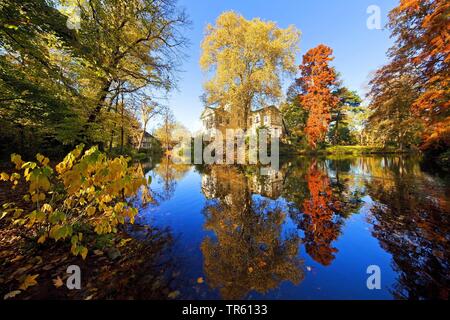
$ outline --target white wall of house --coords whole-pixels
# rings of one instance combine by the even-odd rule
[[[279,137],[283,134],[283,129],[281,125],[277,125],[273,124],[272,118],[272,114],[267,114],[264,112],[252,112],[250,119],[248,128],[247,133],[250,135],[256,135],[258,128],[263,127],[261,126],[267,127],[270,131],[270,135],[273,136]],[[215,114],[215,110],[208,108],[206,108],[201,117],[202,125],[202,134],[208,137],[214,138],[220,130],[217,126],[218,124],[223,129],[227,127],[227,122],[224,115],[219,115]]]

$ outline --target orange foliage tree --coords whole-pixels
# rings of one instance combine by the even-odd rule
[[[416,80],[418,96],[411,106],[413,113],[428,126],[424,132],[424,140],[422,146],[424,150],[448,148],[450,141],[450,115],[449,111],[450,101],[450,2],[446,0],[401,0],[399,5],[390,12],[389,17],[390,21],[388,25],[392,31],[392,35],[395,39],[395,44],[389,51],[390,63],[378,71],[373,82],[375,84],[397,78],[405,73],[413,74]]]
[[[332,93],[332,89],[336,84],[336,73],[333,67],[329,66],[329,62],[335,58],[332,56],[333,50],[329,47],[322,44],[312,49],[311,49],[303,56],[303,60],[300,66],[301,76],[298,80],[299,85],[301,89],[300,100],[301,105],[309,111],[309,115],[305,129],[305,133],[310,146],[316,148],[318,142],[322,141],[325,137],[331,118],[331,110],[337,106],[338,100],[336,96]]]
[[[340,223],[334,219],[335,211],[339,210],[341,205],[339,201],[333,197],[329,179],[326,173],[319,169],[317,162],[315,160],[311,165],[307,173],[306,178],[308,182],[308,188],[310,192],[310,197],[303,202],[303,211],[305,215],[305,219],[302,223],[302,228],[305,232],[305,238],[304,240],[307,253],[316,261],[324,265],[330,265],[334,259],[334,255],[338,250],[332,246],[332,242],[338,238],[340,234]]]

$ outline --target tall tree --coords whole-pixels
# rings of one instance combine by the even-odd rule
[[[302,66],[300,65],[301,76],[298,81],[301,88],[300,101],[301,105],[308,110],[309,114],[305,130],[308,142],[311,147],[316,148],[318,143],[324,140],[331,118],[331,111],[338,105],[338,99],[333,93],[333,88],[336,84],[336,72],[328,63],[334,59],[332,55],[333,52],[331,48],[322,44],[310,50],[303,56]]]
[[[175,143],[173,136],[173,131],[176,127],[176,123],[175,118],[171,110],[166,108],[162,115],[162,121],[160,126],[155,130],[155,135],[159,140],[162,144],[163,148],[167,151],[171,149]]]
[[[187,43],[181,32],[188,22],[184,11],[177,8],[175,0],[25,0],[20,2],[7,0],[0,4],[0,122],[0,127],[5,128],[0,137],[0,143],[10,141],[11,148],[48,145],[73,144],[81,140],[86,142],[104,144],[113,140],[114,128],[124,126],[125,113],[117,118],[117,108],[114,104],[118,96],[123,96],[125,109],[133,109],[138,93],[147,92],[150,87],[159,93],[169,90],[175,86],[175,71],[182,58],[181,49]],[[66,7],[76,8],[80,15],[79,29],[71,30],[67,27],[68,19]],[[32,138],[33,143],[26,145],[17,140],[25,141]]]
[[[405,75],[397,79],[393,79],[380,83],[377,88],[382,90],[372,90],[370,94],[371,100],[370,108],[372,113],[368,119],[368,124],[367,128],[370,133],[372,143],[378,144],[384,147],[390,145],[397,147],[401,150],[412,147],[420,143],[421,123],[411,112],[411,106],[417,98],[418,94],[417,85],[414,77]]]
[[[50,1],[42,0],[25,0],[20,2],[7,0],[0,3],[0,142],[3,150],[15,151],[19,148],[24,151],[30,151],[35,154],[37,145],[41,147],[40,151],[46,151],[45,144],[53,146],[51,151],[55,151],[55,143],[69,143],[73,141],[73,133],[81,125],[77,115],[83,100],[77,95],[76,82],[67,71],[72,56],[79,59],[83,56],[75,32],[66,27],[67,17],[55,8]]]
[[[89,95],[93,104],[87,115],[87,122],[86,129],[96,121],[101,111],[109,108],[110,103],[116,94],[134,92],[150,87],[165,90],[173,88],[175,79],[173,72],[181,58],[179,49],[186,45],[186,40],[180,33],[181,29],[187,25],[188,21],[184,11],[177,9],[175,0],[114,0],[104,1],[96,0],[78,1],[70,0],[81,9],[82,16],[79,33],[80,42],[89,49],[87,64],[89,68],[87,76],[84,80],[89,84]]]
[[[304,136],[305,138],[304,129],[305,129],[308,116],[308,112],[305,108],[301,106],[299,96],[301,89],[296,81],[287,89],[287,97],[285,102],[281,104],[280,110],[282,114],[285,127],[287,134],[286,136],[290,143],[294,145],[299,146],[304,142]]]
[[[389,64],[379,70],[372,82],[372,91],[376,91],[383,82],[389,82],[406,74],[413,76],[417,95],[410,108],[427,126],[427,130],[423,130],[423,140],[422,149],[427,150],[446,150],[450,144],[450,28],[449,16],[450,12],[450,3],[446,0],[401,0],[399,5],[390,12],[388,26],[392,31],[392,35],[395,39],[395,45],[387,52],[391,60]],[[384,93],[389,94],[388,90]]]
[[[281,96],[281,78],[284,73],[293,74],[295,70],[295,58],[299,37],[299,32],[294,26],[290,26],[286,29],[279,28],[273,21],[263,21],[258,18],[247,20],[242,16],[232,11],[221,14],[217,19],[215,25],[207,25],[206,34],[201,45],[202,53],[200,60],[200,65],[203,70],[211,73],[212,77],[204,85],[204,99],[206,104],[211,105],[219,104],[223,105],[230,104],[233,109],[232,114],[239,118],[246,125],[250,110],[277,99]]]
[[[341,86],[334,92],[338,99],[338,103],[336,107],[332,112],[331,119],[331,124],[329,132],[329,136],[332,143],[336,145],[339,144],[351,144],[352,140],[351,133],[349,127],[349,120],[351,113],[358,112],[358,108],[362,101],[357,92],[349,90],[348,88]]]
[[[149,121],[153,118],[160,114],[164,114],[165,109],[166,108],[162,106],[155,102],[149,101],[143,101],[140,107],[140,113],[142,121],[143,127],[142,133],[141,134],[139,138],[138,147],[138,149],[141,149],[143,140],[146,132]]]

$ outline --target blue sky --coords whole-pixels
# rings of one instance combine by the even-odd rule
[[[290,0],[179,0],[179,5],[185,8],[192,24],[186,35],[190,42],[190,47],[185,51],[188,56],[181,67],[182,71],[179,75],[178,90],[171,92],[167,103],[172,109],[177,119],[192,131],[200,129],[200,117],[203,107],[199,97],[202,93],[202,84],[206,78],[199,68],[200,48],[205,26],[209,23],[214,23],[216,18],[224,11],[233,10],[241,14],[248,19],[259,17],[264,20],[276,21],[279,26],[284,28],[291,24],[295,25],[302,33],[300,41],[300,52],[297,58],[297,64],[300,64],[302,55],[309,49],[323,43],[333,48],[335,59],[332,63],[341,74],[345,85],[363,95],[366,91],[366,87],[370,73],[386,62],[386,51],[392,44],[388,30],[369,30],[365,24],[369,15],[365,12],[370,5],[380,6],[383,28],[387,21],[388,12],[397,5],[398,1],[392,0]]]

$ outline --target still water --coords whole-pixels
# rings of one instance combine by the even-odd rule
[[[248,166],[202,166],[176,165],[166,158],[156,165],[142,164],[152,179],[150,187],[154,202],[141,208],[137,224],[168,230],[174,239],[170,249],[162,255],[176,266],[170,274],[171,287],[179,299],[413,299],[448,298],[450,283],[450,209],[449,180],[421,171],[418,159],[411,157],[378,157],[316,158],[299,158],[283,161],[278,171],[271,170],[268,175],[260,176],[260,168]],[[381,290],[368,290],[367,285],[367,268],[372,265],[380,266],[381,274]]]

